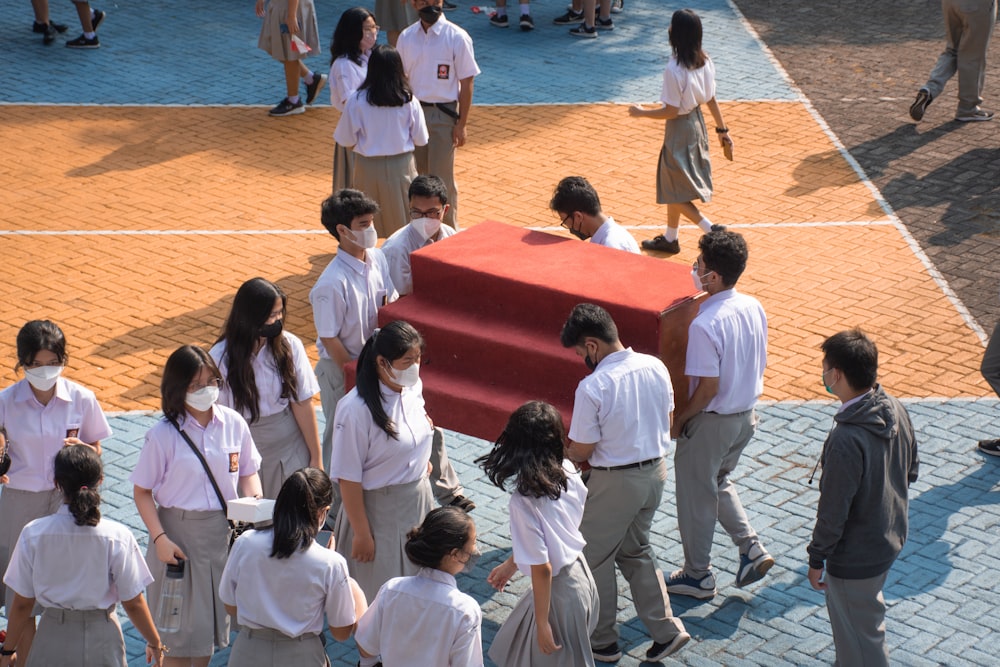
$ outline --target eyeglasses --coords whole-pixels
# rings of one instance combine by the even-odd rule
[[[566,222],[568,221],[572,218],[574,214],[570,212],[565,218],[561,218],[560,225],[567,228],[571,228],[571,226]]]
[[[363,27],[363,31],[366,32],[377,32],[380,30],[380,26],[376,25],[369,27]]]
[[[188,390],[189,393],[193,393],[201,390],[208,387],[212,387],[221,388],[223,384],[223,380],[220,378],[213,378],[206,384],[201,384],[193,383],[189,385]]]
[[[411,208],[409,212],[411,219],[427,218],[436,219],[440,219],[443,209],[441,208],[434,208],[426,210],[422,210],[414,208]]]

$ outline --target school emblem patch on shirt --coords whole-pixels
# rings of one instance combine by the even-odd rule
[[[239,468],[239,452],[230,452],[229,455],[229,472],[232,473],[238,472]]]
[[[450,64],[439,64],[437,67],[437,79],[447,80],[449,78],[450,68]]]

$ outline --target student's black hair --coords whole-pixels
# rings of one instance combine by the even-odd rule
[[[530,497],[558,499],[563,491],[568,488],[567,474],[563,468],[565,431],[561,415],[552,405],[541,401],[532,401],[522,405],[511,414],[504,430],[489,453],[476,459],[475,463],[480,465],[492,483],[504,491],[507,479],[514,477],[516,490],[519,494]]]
[[[341,189],[322,202],[321,209],[321,221],[323,225],[339,242],[340,236],[336,226],[341,225],[350,229],[352,221],[359,216],[378,213],[379,204],[360,191],[352,189]]]
[[[433,509],[425,517],[421,525],[408,531],[405,552],[410,561],[420,567],[439,569],[442,559],[455,549],[462,550],[469,539],[474,525],[472,518],[458,507],[445,506]]]
[[[48,320],[32,320],[23,325],[17,334],[16,341],[17,363],[14,370],[27,366],[33,363],[38,352],[45,350],[52,352],[56,355],[60,363],[65,364],[68,358],[66,351],[66,341],[63,333],[59,326]]]
[[[288,477],[282,485],[274,505],[272,550],[270,556],[278,559],[291,557],[296,551],[304,551],[312,544],[319,530],[318,516],[321,509],[331,505],[333,498],[332,484],[329,476],[318,468],[307,467],[298,470]]]
[[[375,331],[366,342],[358,358],[356,383],[359,396],[364,400],[376,425],[391,437],[398,438],[398,432],[395,425],[386,413],[382,402],[378,371],[378,357],[382,357],[391,363],[404,356],[414,347],[423,348],[424,342],[418,331],[405,321],[396,320]]]
[[[237,410],[250,415],[248,422],[254,424],[260,417],[259,395],[253,364],[257,351],[256,346],[261,337],[260,330],[270,316],[276,300],[280,298],[282,305],[282,320],[285,316],[287,297],[279,286],[263,278],[257,277],[243,283],[235,295],[231,309],[217,343],[225,340],[226,348],[224,356],[227,372],[226,381],[233,396],[234,406]],[[265,344],[272,354],[281,383],[281,398],[296,401],[297,380],[290,345],[283,335],[267,339]]]
[[[683,67],[690,70],[694,70],[704,66],[708,58],[702,47],[703,30],[700,17],[691,9],[682,9],[673,12],[669,33],[669,41],[677,61]]]
[[[578,211],[588,215],[594,216],[601,213],[601,204],[597,192],[585,178],[580,176],[570,176],[564,178],[558,183],[549,205],[550,209],[559,213],[570,214]]]
[[[402,107],[413,99],[413,94],[404,71],[402,60],[397,50],[388,44],[379,44],[372,48],[369,58],[366,79],[358,88],[359,95],[363,90],[370,105],[381,107]]]
[[[748,250],[744,237],[738,233],[730,231],[714,231],[703,235],[699,240],[699,247],[704,265],[708,271],[713,271],[719,274],[725,286],[730,287],[735,285],[745,269],[748,257]]]
[[[859,328],[840,332],[826,339],[821,346],[824,356],[824,362],[829,368],[841,371],[852,389],[859,391],[874,387],[877,381],[878,361],[878,352],[876,344]]]
[[[177,420],[186,412],[185,401],[189,386],[203,368],[207,367],[214,378],[221,379],[221,375],[214,361],[206,351],[199,347],[191,345],[185,345],[174,351],[168,358],[164,368],[161,383],[161,408],[164,416],[170,419]]]
[[[364,35],[363,30],[363,24],[369,18],[375,19],[374,13],[363,7],[355,7],[345,10],[342,14],[334,31],[330,48],[331,52],[331,66],[337,58],[345,57],[358,65],[362,65],[362,53],[360,45]]]
[[[408,198],[412,200],[415,197],[432,197],[437,198],[442,206],[448,204],[448,194],[447,189],[442,179],[434,175],[418,175],[411,183],[408,190]]]
[[[61,491],[77,526],[97,526],[101,518],[100,507],[101,498],[98,489],[102,479],[102,464],[100,456],[89,445],[69,445],[61,448],[56,454],[54,462],[54,481]]]
[[[613,344],[619,340],[617,326],[607,310],[595,304],[583,303],[574,307],[564,325],[561,334],[561,344],[567,348],[581,344],[585,337],[591,337],[596,338],[606,343]]]

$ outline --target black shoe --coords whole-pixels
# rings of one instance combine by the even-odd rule
[[[595,27],[600,30],[607,30],[609,31],[614,30],[614,22],[610,17],[605,20],[598,17],[596,20]]]
[[[447,11],[452,11],[458,8],[458,5],[447,0],[443,0],[442,10]]]
[[[622,653],[616,641],[615,643],[599,648],[592,648],[592,652],[593,656],[596,661],[609,663],[616,662],[622,657]]]
[[[713,232],[723,232],[727,230],[727,227],[724,225],[716,224],[712,224],[710,227],[710,231]]]
[[[507,15],[502,16],[494,14],[494,15],[490,17],[489,22],[492,25],[499,28],[507,28],[509,25],[509,20]]]
[[[100,47],[99,39],[97,35],[90,39],[86,38],[86,36],[81,34],[78,38],[69,41],[64,45],[68,48],[81,49],[96,49]]]
[[[570,9],[564,14],[553,20],[553,23],[557,25],[571,25],[580,23],[584,21],[584,17],[583,12],[576,13]]]
[[[449,506],[457,507],[467,513],[473,511],[476,507],[475,503],[463,495],[456,495],[449,504]]]
[[[658,235],[652,239],[643,240],[641,244],[642,248],[649,250],[653,250],[677,255],[680,251],[679,240],[667,241],[663,235]]]
[[[521,14],[519,21],[519,26],[522,31],[532,31],[534,28],[534,23],[532,17],[528,14]]]
[[[927,108],[933,99],[932,95],[926,89],[922,88],[918,91],[915,102],[910,106],[909,113],[912,119],[916,121],[921,121]]]
[[[595,27],[589,27],[584,23],[582,23],[575,28],[569,29],[570,36],[589,38],[597,38],[597,31]]]
[[[670,642],[663,644],[656,642],[647,650],[645,658],[647,662],[659,662],[664,658],[675,653],[687,643],[691,638],[690,634],[684,631],[680,631]]]
[[[306,84],[306,104],[312,104],[315,100],[317,96],[327,82],[328,76],[324,74],[314,73],[313,76],[313,84]]]
[[[103,21],[106,15],[104,11],[94,8],[92,16],[92,29],[96,32],[99,26]]]
[[[1000,439],[993,439],[989,440],[983,440],[979,441],[977,448],[982,453],[993,456],[1000,456]]]
[[[48,24],[33,22],[33,32],[40,34],[47,32],[47,29],[50,28],[56,32],[61,34],[66,32],[68,30],[68,26],[64,24],[59,24],[51,20]]]
[[[286,97],[269,111],[269,115],[277,117],[295,115],[300,114],[305,112],[305,105],[301,98],[294,104]]]
[[[43,37],[43,45],[49,45],[55,41],[57,35],[57,31],[50,24],[46,24]]]

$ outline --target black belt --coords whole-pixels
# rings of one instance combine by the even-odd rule
[[[459,120],[459,114],[457,111],[457,102],[434,103],[421,101],[420,103],[422,107],[435,107],[437,108],[450,117],[455,120]]]
[[[662,459],[662,457],[657,457],[643,461],[629,464],[608,467],[596,466],[591,466],[592,469],[606,471],[616,471],[640,468],[640,469],[653,464],[658,464]]]

